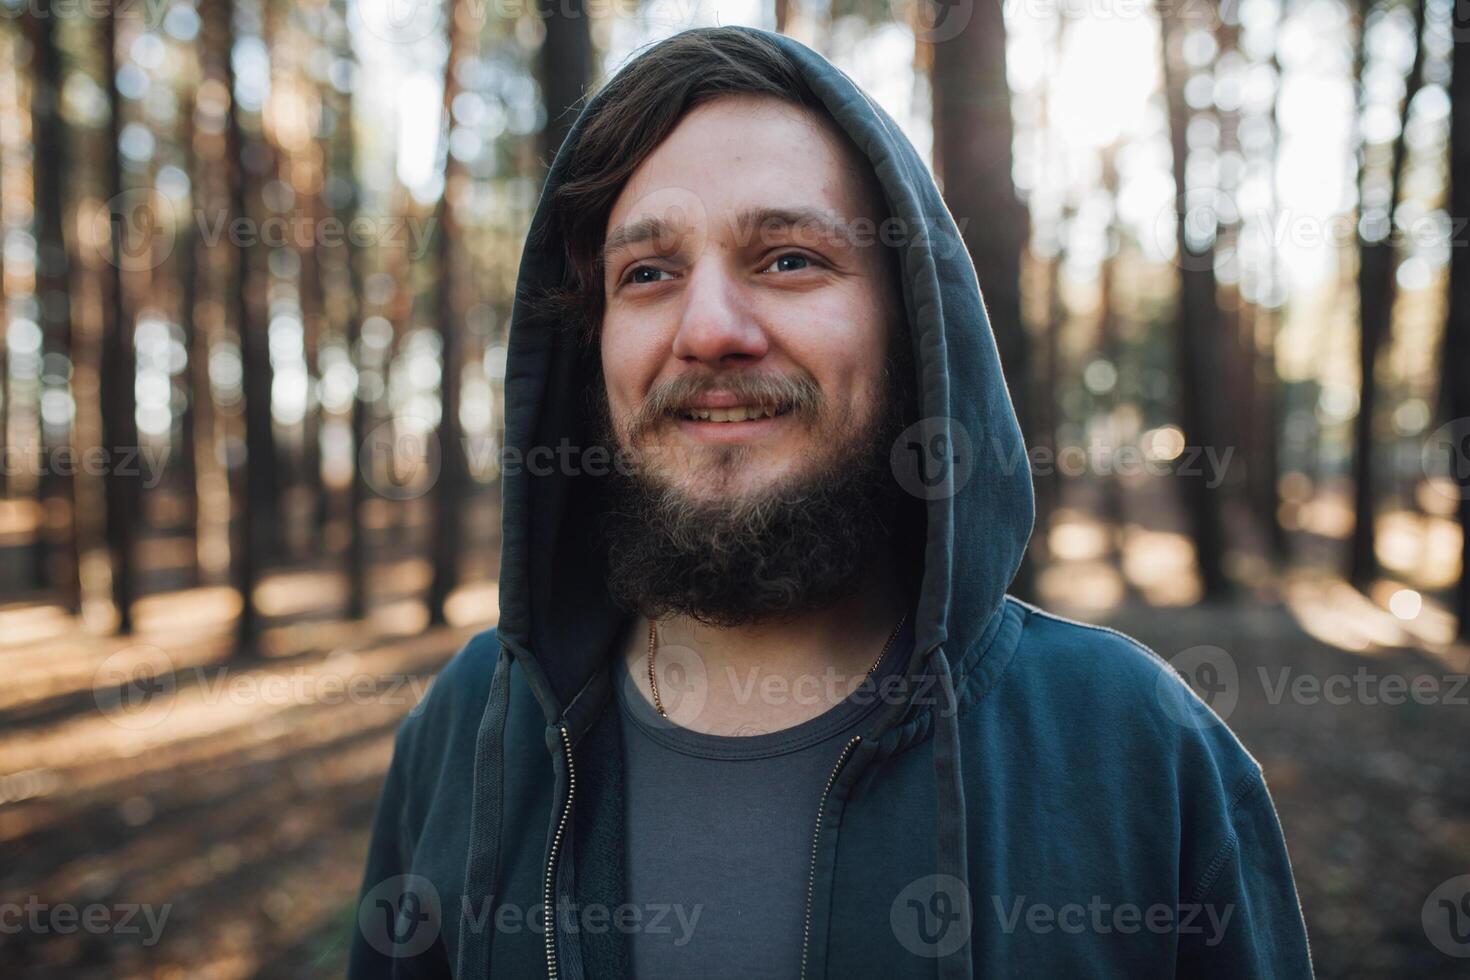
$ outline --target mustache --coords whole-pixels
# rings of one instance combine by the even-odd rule
[[[690,410],[692,401],[702,395],[718,392],[733,394],[741,403],[760,407],[787,409],[800,420],[810,423],[818,416],[824,404],[824,396],[817,381],[809,372],[799,371],[793,374],[744,372],[728,374],[682,374],[654,386],[630,422],[629,435],[635,439],[672,417]]]

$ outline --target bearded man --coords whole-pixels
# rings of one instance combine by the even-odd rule
[[[922,977],[1310,977],[1307,941],[1282,834],[1258,764],[1163,660],[1121,634],[1060,619],[1006,595],[1033,526],[1031,475],[973,266],[929,172],[894,122],[837,69],[791,39],[739,27],[688,31],[643,51],[587,103],[553,165],[523,255],[508,353],[500,621],[458,653],[401,728],[373,830],[351,962],[351,977],[565,978]]]

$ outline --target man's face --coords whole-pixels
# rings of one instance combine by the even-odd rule
[[[801,108],[768,98],[732,96],[717,99],[692,110],[631,176],[609,215],[604,243],[604,311],[599,343],[608,410],[619,448],[633,450],[643,479],[692,503],[738,505],[822,474],[871,443],[884,405],[883,367],[901,324],[898,296],[875,232],[883,214],[873,177],[828,122]]]

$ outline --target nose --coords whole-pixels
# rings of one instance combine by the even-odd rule
[[[684,294],[684,305],[672,349],[673,355],[683,361],[702,362],[713,366],[760,360],[769,350],[769,338],[754,316],[741,286],[721,264],[707,260],[692,267]]]

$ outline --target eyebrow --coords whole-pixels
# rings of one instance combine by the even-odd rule
[[[740,233],[738,241],[747,246],[760,230],[786,230],[799,227],[810,227],[825,237],[843,242],[847,241],[847,223],[834,211],[815,207],[798,206],[794,207],[752,207],[743,209],[735,215],[734,226]],[[606,237],[601,255],[604,268],[615,254],[633,246],[664,238],[677,238],[681,228],[658,216],[645,216],[619,226]]]
[[[605,267],[608,263],[609,259],[618,252],[635,245],[673,235],[675,230],[672,224],[659,217],[648,216],[621,225],[606,237],[602,251],[602,260]]]

